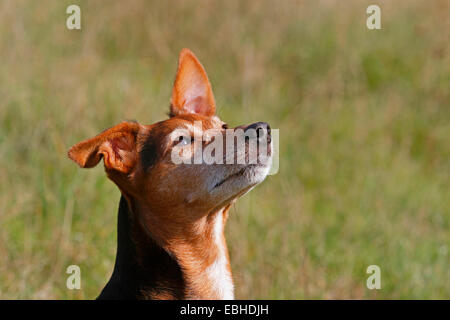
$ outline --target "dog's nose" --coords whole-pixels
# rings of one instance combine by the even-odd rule
[[[254,130],[256,133],[256,137],[258,141],[262,141],[267,138],[267,142],[270,143],[271,141],[271,130],[269,124],[265,122],[258,122],[248,126],[245,130],[245,131],[250,130]]]

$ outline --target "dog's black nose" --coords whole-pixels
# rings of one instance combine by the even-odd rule
[[[253,130],[256,132],[256,136],[257,140],[262,141],[267,138],[267,142],[270,143],[271,141],[271,130],[269,124],[265,122],[258,122],[248,126],[245,130],[246,132],[249,130]]]

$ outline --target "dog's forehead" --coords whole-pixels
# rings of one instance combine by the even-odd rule
[[[186,129],[192,131],[195,125],[200,129],[205,130],[213,128],[220,128],[224,123],[218,116],[214,116],[208,117],[195,114],[187,114],[183,115],[177,116],[158,123],[158,128],[164,127],[165,130],[163,130],[165,134],[169,134],[173,131],[177,129]]]

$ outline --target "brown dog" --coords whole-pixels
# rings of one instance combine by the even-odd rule
[[[215,101],[206,72],[192,52],[184,48],[180,54],[177,73],[173,89],[169,119],[150,125],[128,122],[121,123],[92,138],[74,145],[69,151],[69,157],[83,168],[95,167],[103,157],[105,169],[108,176],[119,188],[122,194],[118,220],[118,247],[113,275],[99,297],[101,299],[233,299],[233,285],[227,248],[224,236],[224,228],[231,204],[239,197],[264,180],[270,168],[271,156],[271,136],[268,124],[260,122],[250,125],[231,129],[215,115]],[[192,159],[198,148],[208,148],[214,141],[226,149],[225,156],[214,153],[215,159],[233,159],[233,163],[218,161],[211,163],[189,163],[174,161],[174,156],[183,155],[178,160]],[[225,133],[241,131],[245,135],[244,144],[234,146],[236,136],[231,139]],[[256,163],[250,161],[251,142],[256,142],[258,147]],[[259,156],[265,151],[269,154],[263,162]],[[201,139],[197,139],[194,130],[200,131]],[[210,132],[216,133],[212,138]]]

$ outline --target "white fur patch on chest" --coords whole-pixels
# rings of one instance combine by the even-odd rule
[[[229,300],[234,300],[234,286],[232,280],[231,274],[228,268],[228,261],[226,256],[226,252],[225,245],[222,241],[223,225],[223,213],[222,211],[217,214],[214,226],[214,240],[218,248],[218,255],[215,261],[206,269],[206,273],[208,277],[212,283],[213,287],[220,299]]]

